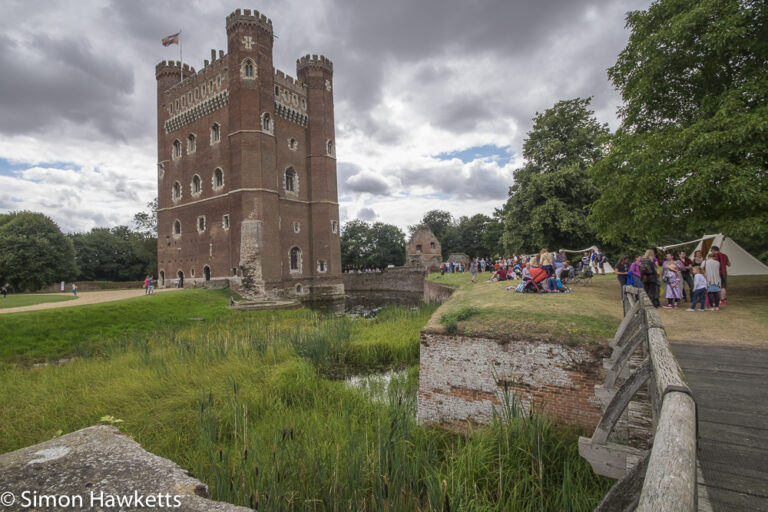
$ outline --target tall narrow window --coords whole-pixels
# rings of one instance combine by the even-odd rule
[[[206,220],[205,216],[199,216],[197,219],[197,228],[199,232],[201,232],[205,231],[206,227]]]
[[[181,224],[179,220],[174,221],[173,232],[174,237],[177,237],[181,235]]]
[[[193,177],[192,184],[192,192],[193,194],[197,194],[201,193],[202,189],[201,185],[201,181],[200,176],[196,175]]]
[[[210,140],[211,144],[214,144],[219,142],[221,137],[221,129],[219,124],[218,123],[214,123],[211,127],[210,134]]]
[[[297,247],[292,247],[290,250],[290,268],[291,272],[300,272],[301,268],[301,250]]]
[[[222,226],[224,230],[228,230],[230,227],[230,218],[229,214],[225,214],[222,218]]]
[[[180,158],[182,155],[182,147],[181,142],[177,139],[173,141],[172,154],[173,158]]]
[[[214,170],[213,186],[217,189],[223,187],[224,183],[223,171],[219,168],[218,168]]]
[[[187,140],[187,153],[189,154],[195,152],[196,148],[196,136],[193,134],[189,134]]]
[[[328,139],[326,146],[328,155],[333,155],[333,141],[329,140]]]
[[[173,200],[177,200],[181,198],[181,186],[180,184],[177,180],[173,185],[172,198]]]
[[[286,192],[295,193],[298,191],[297,175],[295,170],[290,166],[285,172],[285,188]]]
[[[254,79],[256,76],[256,67],[254,62],[250,59],[246,59],[242,62],[241,69],[241,77],[244,79]]]
[[[268,113],[264,113],[262,116],[262,127],[264,131],[271,132],[272,130],[272,122],[271,117]]]

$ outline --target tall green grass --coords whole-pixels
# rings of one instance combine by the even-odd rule
[[[0,362],[0,453],[94,424],[107,414],[124,421],[119,425],[149,451],[174,460],[210,486],[213,498],[265,510],[500,510],[591,510],[608,489],[607,481],[596,476],[578,455],[575,433],[556,426],[538,413],[524,412],[509,395],[491,425],[464,436],[417,425],[414,417],[417,399],[419,330],[434,309],[424,306],[416,309],[392,308],[373,320],[324,317],[306,310],[255,312],[229,315],[212,321],[162,327],[155,332],[135,331],[118,338],[89,345],[79,359],[64,365],[30,368]],[[364,369],[410,365],[409,371],[391,382],[384,400],[372,400],[369,392],[330,378],[347,368]]]

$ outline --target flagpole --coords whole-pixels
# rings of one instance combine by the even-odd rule
[[[183,56],[182,49],[181,28],[179,31],[179,36],[180,58],[180,63],[181,61],[180,70],[180,82],[183,81]]]

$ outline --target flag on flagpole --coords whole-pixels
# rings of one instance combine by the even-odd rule
[[[173,34],[166,37],[162,39],[162,43],[164,47],[167,47],[173,44],[179,44],[179,37],[181,32],[178,33],[174,34]]]

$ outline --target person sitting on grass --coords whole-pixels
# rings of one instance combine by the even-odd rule
[[[506,271],[504,267],[500,265],[499,267],[492,275],[489,279],[489,282],[498,281],[503,281],[507,280],[507,276]]]

